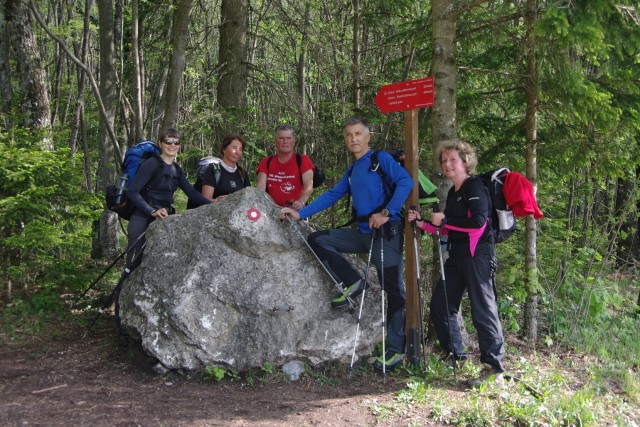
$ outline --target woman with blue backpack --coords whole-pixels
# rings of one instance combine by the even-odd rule
[[[134,204],[135,208],[129,220],[128,227],[128,242],[125,269],[114,292],[116,324],[121,335],[127,335],[121,328],[119,313],[119,296],[121,287],[128,276],[140,263],[146,240],[144,235],[150,223],[157,219],[162,219],[176,212],[173,205],[175,191],[180,187],[197,206],[212,203],[195,190],[187,180],[182,169],[175,161],[179,150],[182,137],[182,133],[174,129],[170,128],[160,134],[157,145],[160,154],[152,154],[141,162],[128,188],[126,196]]]
[[[176,212],[173,205],[175,191],[180,187],[188,197],[199,205],[212,203],[204,197],[188,182],[182,169],[175,161],[180,148],[182,133],[174,129],[170,128],[160,134],[158,144],[160,154],[152,156],[141,163],[133,181],[128,189],[127,198],[136,206],[128,225],[128,238],[129,245],[125,266],[131,270],[141,262],[141,253],[145,243],[145,237],[140,238],[146,231],[150,223],[155,220],[164,218]]]

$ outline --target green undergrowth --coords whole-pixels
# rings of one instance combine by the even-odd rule
[[[552,354],[545,355],[535,354],[509,362],[513,369],[507,373],[518,379],[505,381],[503,385],[489,383],[477,390],[471,390],[466,385],[467,380],[477,375],[480,368],[472,363],[468,363],[454,374],[449,364],[432,358],[425,369],[405,368],[408,376],[406,387],[396,393],[391,403],[370,402],[369,408],[381,420],[391,420],[402,419],[410,425],[424,425],[434,422],[463,426],[562,425],[566,426],[633,425],[639,411],[638,390],[639,379],[637,372],[624,374],[624,368],[599,363],[591,356],[584,356]]]

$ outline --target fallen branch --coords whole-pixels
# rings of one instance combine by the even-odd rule
[[[55,386],[44,389],[34,391],[30,392],[33,394],[37,394],[53,390],[65,387],[67,386],[67,384],[63,384],[61,385]]]

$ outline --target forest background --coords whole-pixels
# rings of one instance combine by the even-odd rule
[[[638,320],[631,315],[640,301],[638,293],[640,137],[640,12],[636,1],[584,0],[447,1],[387,0],[127,0],[0,0],[0,236],[3,324],[11,325],[24,316],[69,313],[64,296],[79,294],[103,266],[123,251],[123,231],[115,215],[103,208],[102,195],[106,186],[116,182],[124,149],[139,140],[156,138],[160,130],[175,126],[185,134],[179,159],[192,182],[198,158],[217,154],[222,135],[241,132],[248,142],[242,164],[253,173],[262,156],[273,153],[273,128],[283,121],[295,127],[299,149],[327,172],[328,182],[314,196],[338,180],[352,160],[340,136],[343,120],[357,114],[371,122],[376,149],[404,146],[403,113],[381,114],[372,101],[383,84],[430,76],[435,76],[435,106],[419,111],[419,167],[439,185],[441,201],[447,188],[432,157],[432,146],[442,139],[461,137],[479,149],[481,171],[503,166],[524,173],[533,183],[545,217],[538,224],[530,218],[519,224],[520,233],[498,247],[500,312],[507,335],[525,337],[530,346],[580,345],[582,350],[605,355],[631,369],[625,380],[638,393]],[[323,226],[341,223],[349,213],[345,201],[316,219]],[[424,239],[425,299],[432,283],[431,243]]]

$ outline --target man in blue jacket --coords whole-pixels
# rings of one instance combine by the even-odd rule
[[[312,233],[308,238],[309,244],[338,281],[346,285],[344,293],[353,299],[363,292],[365,285],[363,278],[340,253],[367,253],[372,247],[372,258],[380,279],[382,271],[382,257],[384,260],[384,289],[388,297],[387,320],[387,332],[389,339],[389,348],[386,354],[378,359],[375,365],[377,369],[391,370],[403,361],[405,342],[405,289],[403,279],[403,229],[399,213],[413,188],[413,179],[387,152],[377,151],[377,164],[372,164],[372,157],[376,151],[368,147],[371,136],[367,123],[362,118],[351,118],[346,121],[343,128],[345,145],[355,158],[355,162],[349,167],[339,182],[331,189],[325,192],[310,204],[298,211],[285,207],[279,212],[282,220],[288,215],[295,219],[305,219],[328,208],[350,192],[356,215],[357,229],[331,229]],[[350,304],[345,295],[340,294],[332,302],[332,307],[345,307]],[[381,233],[373,234],[372,229],[380,229]],[[385,252],[382,256],[381,244]]]

